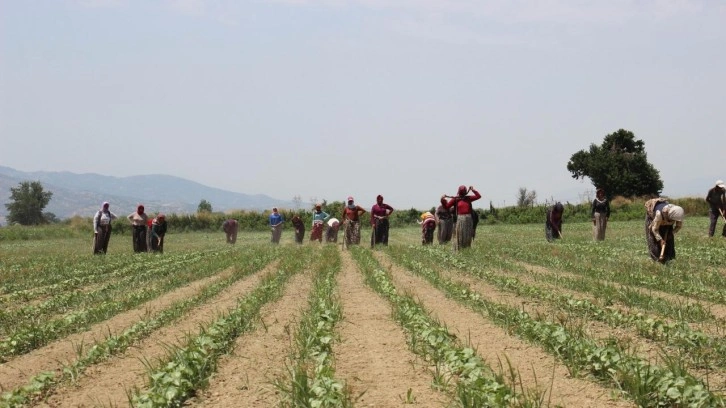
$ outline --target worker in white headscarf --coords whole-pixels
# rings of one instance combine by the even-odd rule
[[[650,200],[646,203],[646,237],[651,258],[663,263],[676,258],[674,235],[682,228],[685,213],[683,208],[674,204],[670,204],[664,199],[659,198]]]

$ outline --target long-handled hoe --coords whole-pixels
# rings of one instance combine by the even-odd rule
[[[667,241],[670,231],[668,231],[663,238],[663,242],[661,245],[661,249],[659,258],[659,262],[663,263],[664,261],[665,252],[667,244]]]
[[[370,216],[375,217],[374,222],[372,226],[371,239],[371,248],[372,250],[375,246],[376,242],[376,235],[377,225],[379,221],[378,217],[373,215]]]
[[[347,219],[345,222],[344,220],[344,235],[341,244],[343,250],[347,249],[348,242],[347,242],[349,235],[349,227],[350,223]]]

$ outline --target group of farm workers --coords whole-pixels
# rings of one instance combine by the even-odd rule
[[[349,195],[341,217],[343,222],[322,210],[322,205],[317,203],[312,214],[312,230],[310,236],[310,241],[322,242],[324,234],[326,242],[337,243],[339,230],[342,224],[344,228],[344,239],[346,245],[360,245],[360,217],[368,211],[356,204],[353,197]],[[388,245],[389,222],[388,218],[395,208],[385,203],[382,195],[377,195],[376,203],[371,209],[371,225],[372,229],[371,240],[371,246],[378,244]],[[282,226],[285,221],[283,216],[279,211],[277,207],[273,207],[272,212],[269,216],[269,225],[272,233],[271,242],[275,244],[279,244],[282,232]],[[299,215],[294,215],[291,221],[295,231],[295,242],[302,245],[305,235],[305,225]]]
[[[442,195],[435,213],[425,212],[420,216],[422,245],[432,245],[437,226],[439,244],[445,244],[451,241],[454,250],[470,247],[475,236],[478,217],[472,203],[483,196],[472,186],[460,185],[455,195]],[[648,252],[653,260],[664,263],[674,259],[676,255],[674,235],[682,228],[685,212],[682,207],[669,203],[665,198],[653,198],[645,202],[645,230]],[[361,237],[360,219],[367,211],[356,203],[350,195],[341,215],[342,221],[323,211],[320,203],[315,204],[309,241],[328,242],[337,243],[340,226],[344,228],[344,244],[349,245],[359,245]],[[132,242],[134,252],[162,252],[167,226],[164,213],[153,218],[146,215],[143,205],[138,205],[137,210],[128,215],[133,231]],[[370,211],[371,237],[371,248],[378,244],[388,245],[389,233],[389,217],[395,209],[385,202],[382,195],[378,195]],[[718,180],[708,192],[705,199],[709,206],[710,221],[708,235],[713,237],[719,218],[725,221],[721,235],[726,238],[726,185],[722,180]],[[94,239],[93,254],[103,254],[107,252],[111,231],[111,221],[117,218],[109,209],[109,203],[105,201],[93,219]],[[598,188],[591,204],[593,240],[604,241],[610,212],[610,203],[603,188]],[[565,205],[557,202],[546,208],[545,237],[550,242],[563,237],[562,226]],[[268,217],[272,243],[279,244],[285,219],[276,206]],[[222,224],[227,243],[236,244],[239,222],[231,217]],[[295,231],[295,242],[302,245],[305,235],[305,225],[300,216],[295,214],[291,221]]]
[[[422,214],[420,223],[422,227],[422,244],[427,245],[433,243],[434,229],[439,225],[439,244],[450,242],[454,234],[453,248],[457,249],[470,247],[474,237],[478,216],[471,203],[481,198],[481,194],[472,186],[468,187],[461,185],[456,196],[442,195],[435,216],[429,212]],[[338,232],[343,225],[344,235],[344,244],[349,245],[359,245],[361,238],[361,216],[369,211],[355,203],[354,197],[348,196],[341,215],[342,222],[322,210],[321,205],[316,203],[312,218],[312,232],[309,240],[322,242],[325,227],[326,242],[337,242]],[[390,225],[389,217],[394,211],[394,207],[384,202],[383,195],[378,195],[370,211],[371,237],[370,241],[371,247],[379,244],[388,246]],[[284,217],[275,206],[269,217],[269,225],[272,234],[271,242],[277,245],[280,241]],[[294,215],[291,221],[295,231],[295,241],[302,245],[306,227],[299,215]]]
[[[135,212],[128,215],[128,219],[131,224],[132,230],[132,245],[134,253],[148,252],[163,253],[164,244],[164,240],[167,230],[167,225],[164,213],[160,213],[155,217],[150,217],[145,211],[144,205],[139,204]],[[106,254],[112,230],[112,221],[118,217],[111,211],[109,202],[104,202],[93,218],[93,228],[94,232],[93,245],[93,254]]]
[[[645,202],[645,232],[648,251],[651,258],[655,261],[663,263],[673,260],[676,256],[674,235],[681,230],[685,216],[685,211],[681,206],[670,204],[665,198],[654,198]],[[726,238],[726,185],[723,180],[717,180],[707,193],[705,199],[709,207],[709,222],[708,237],[714,236],[718,220],[723,219],[725,223],[721,235]],[[593,226],[593,235],[595,240],[603,240],[610,212],[609,203],[602,188],[597,188],[596,197],[592,202],[591,211]],[[565,207],[559,202],[547,209],[546,236],[549,241],[562,237],[562,215]]]
[[[674,236],[682,227],[685,214],[683,207],[668,203],[665,198],[655,198],[646,201],[645,233],[648,252],[653,260],[663,263],[676,258]],[[610,205],[603,188],[597,188],[596,196],[591,205],[591,218],[593,226],[593,239],[599,241],[604,240],[608,220],[610,216]],[[545,235],[547,240],[551,242],[556,239],[563,238],[562,227],[564,206],[558,202],[546,209]]]
[[[327,225],[327,232],[325,232],[327,242],[337,242],[337,237],[339,225],[339,220],[335,218],[331,218],[330,215],[322,210],[322,204],[318,203],[315,206],[312,216],[312,229],[310,237],[310,241],[315,241],[322,242],[325,228]],[[275,207],[270,217],[270,224],[273,234],[272,243],[279,243],[281,231],[281,225],[284,220]],[[305,225],[299,215],[295,215],[291,221],[295,230],[295,242],[302,245],[305,235]]]
[[[427,212],[421,213],[421,241],[424,246],[432,244],[436,227],[439,226],[438,237],[439,244],[445,244],[453,239],[452,247],[456,250],[470,247],[475,236],[478,214],[473,208],[473,202],[481,198],[481,194],[472,186],[461,185],[454,196],[442,195],[439,206],[434,214]],[[645,232],[648,251],[653,260],[663,263],[676,259],[674,234],[682,228],[685,212],[682,207],[669,203],[665,198],[654,198],[646,202]],[[610,203],[603,188],[598,188],[594,199],[591,204],[591,215],[593,239],[597,241],[604,241],[610,212]],[[383,203],[383,197],[379,195],[376,203],[371,210],[371,223],[372,227],[371,246],[380,243],[388,245],[388,216],[394,210],[391,206]],[[710,217],[709,236],[713,236],[718,218],[726,219],[726,186],[722,180],[718,180],[713,188],[709,190],[706,199],[710,207]],[[352,197],[348,197],[348,201],[343,213],[346,244],[360,244],[360,226],[359,217],[367,211],[355,204]],[[546,208],[545,229],[545,238],[550,242],[564,237],[562,231],[564,206],[561,202],[557,202]],[[279,228],[284,220],[275,207],[270,218],[270,225],[273,229],[273,243],[279,243]],[[296,229],[296,241],[301,244],[304,226],[297,215],[293,221]],[[321,214],[322,219],[318,220],[314,214],[314,229],[316,221],[321,224],[329,216],[316,205],[316,214]],[[726,224],[721,235],[726,236]],[[337,226],[339,220],[333,219]],[[334,230],[337,237],[337,228]]]

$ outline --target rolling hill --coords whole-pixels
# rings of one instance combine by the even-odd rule
[[[60,219],[71,217],[75,215],[92,216],[104,200],[111,202],[111,210],[119,216],[124,216],[134,211],[138,203],[143,203],[148,213],[195,213],[202,198],[211,203],[214,211],[247,210],[262,210],[273,206],[292,207],[292,202],[273,198],[262,194],[245,194],[209,187],[196,182],[169,175],[145,175],[125,177],[116,177],[90,173],[79,174],[68,172],[24,172],[0,165],[0,214],[0,220],[3,224],[7,211],[5,205],[10,199],[10,189],[25,181],[40,181],[44,190],[54,193],[45,211],[55,214]]]

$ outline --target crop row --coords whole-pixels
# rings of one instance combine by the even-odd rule
[[[521,262],[496,254],[478,254],[465,254],[457,257],[438,255],[437,259],[442,260],[453,266],[463,268],[467,265],[469,269],[478,265],[486,265],[488,268],[477,268],[476,274],[483,278],[493,274],[492,269],[496,267],[511,274],[522,274],[535,281],[549,284],[558,288],[569,289],[584,293],[589,293],[596,297],[606,304],[612,304],[616,302],[629,307],[636,307],[644,311],[656,313],[665,316],[672,316],[680,321],[695,322],[716,322],[717,318],[699,302],[676,302],[653,295],[649,290],[601,280],[590,276],[586,274],[534,273],[529,272]]]
[[[726,338],[708,334],[692,328],[684,321],[673,322],[666,319],[601,306],[586,299],[576,298],[570,295],[562,295],[537,286],[529,285],[514,277],[498,275],[478,264],[471,265],[462,257],[452,256],[450,252],[438,251],[431,248],[409,247],[395,247],[389,252],[397,261],[410,268],[421,268],[424,264],[431,268],[442,263],[452,265],[462,272],[476,277],[493,285],[503,291],[512,293],[523,297],[545,301],[560,309],[584,318],[603,322],[612,327],[623,327],[634,328],[639,335],[656,341],[660,341],[677,349],[679,355],[688,359],[694,367],[703,368],[717,367],[726,368]]]
[[[151,316],[137,322],[118,335],[109,334],[105,339],[77,349],[77,358],[65,365],[59,373],[51,372],[43,372],[36,375],[25,385],[4,393],[0,402],[0,408],[22,407],[31,402],[45,397],[61,384],[77,380],[89,366],[102,362],[113,356],[124,352],[132,345],[142,340],[160,328],[167,326],[176,321],[192,309],[206,302],[239,280],[259,270],[274,258],[275,251],[257,251],[241,259],[234,272],[230,277],[208,285],[200,290],[197,294],[189,298],[178,301]]]
[[[213,273],[234,263],[237,256],[217,256],[207,253],[203,255],[192,256],[188,255],[179,256],[176,263],[171,262],[149,274],[147,267],[139,270],[138,278],[127,281],[123,287],[115,290],[118,297],[95,299],[88,308],[74,310],[60,317],[43,320],[31,318],[12,328],[0,341],[0,359],[6,361],[13,356],[25,353],[67,335],[86,328],[91,324],[105,320],[114,315],[132,308],[191,281],[208,276]],[[180,265],[185,268],[180,270]]]
[[[31,273],[21,268],[12,275],[16,275],[12,284],[5,282],[2,291],[5,295],[0,296],[0,304],[10,308],[17,304],[25,304],[22,302],[36,301],[47,296],[83,288],[91,285],[105,282],[110,279],[116,279],[135,274],[143,268],[153,268],[177,262],[188,257],[196,257],[200,252],[177,254],[173,256],[157,257],[147,256],[119,257],[108,259],[100,259],[93,257],[78,258],[76,263],[69,264],[61,260],[57,256],[45,256],[41,262],[45,262],[45,269]]]
[[[458,405],[464,407],[498,407],[510,405],[523,406],[531,405],[541,397],[535,394],[517,394],[514,384],[506,382],[503,374],[494,372],[476,353],[474,349],[460,345],[455,335],[450,333],[444,326],[433,319],[421,304],[407,294],[402,294],[397,290],[389,273],[381,267],[370,251],[353,247],[351,253],[365,277],[365,281],[371,288],[390,302],[394,310],[394,317],[409,335],[409,345],[413,352],[434,364],[434,384],[445,390],[448,383],[456,383],[454,394]]]
[[[47,299],[41,302],[25,303],[18,307],[0,312],[1,333],[12,332],[15,327],[21,327],[28,324],[35,324],[39,321],[48,320],[47,315],[60,315],[79,309],[114,300],[117,296],[126,296],[131,289],[141,286],[150,285],[155,285],[159,279],[167,277],[171,274],[190,265],[198,264],[202,258],[217,257],[217,254],[196,254],[186,254],[182,257],[169,257],[164,263],[148,265],[136,263],[109,273],[94,273],[89,281],[104,282],[96,288],[67,288],[56,287],[54,293]]]
[[[631,254],[636,251],[643,252],[642,248],[634,249],[628,240],[623,240],[624,247],[616,248],[580,242],[561,242],[555,246],[535,245],[527,246],[496,242],[496,247],[488,248],[495,242],[485,242],[483,250],[478,251],[482,256],[500,257],[569,272],[592,279],[615,283],[636,288],[646,288],[722,304],[726,304],[726,275],[716,267],[699,263],[700,255],[694,252],[687,262],[666,267],[660,267],[645,259],[633,259]],[[552,256],[553,249],[558,255]],[[607,255],[614,252],[613,256]]]
[[[346,407],[352,405],[350,398],[345,391],[344,384],[335,377],[333,346],[337,340],[336,326],[342,317],[341,305],[335,292],[337,285],[336,276],[340,269],[340,258],[337,248],[329,245],[317,251],[313,268],[314,277],[313,288],[308,300],[309,307],[302,317],[295,338],[296,347],[289,358],[287,378],[277,380],[276,384],[286,398],[280,405],[294,407]]]
[[[23,260],[11,258],[5,262],[3,272],[4,279],[0,287],[1,298],[0,302],[6,303],[7,298],[13,299],[21,296],[32,299],[34,293],[54,293],[48,292],[48,287],[55,288],[59,285],[67,285],[80,278],[83,283],[87,277],[100,274],[119,273],[123,275],[124,268],[133,271],[139,270],[139,265],[151,265],[169,263],[167,257],[159,257],[152,254],[139,254],[135,256],[95,256],[75,254],[39,253],[35,257]],[[195,252],[175,253],[173,258],[178,259],[187,256],[193,256]]]
[[[582,330],[573,330],[565,325],[547,321],[541,318],[534,318],[524,311],[487,300],[465,284],[442,276],[436,269],[412,261],[403,266],[423,278],[455,300],[477,312],[484,314],[494,322],[506,328],[519,336],[540,346],[557,356],[573,373],[586,372],[603,382],[608,383],[624,392],[638,404],[644,407],[675,406],[726,406],[723,399],[709,391],[707,386],[687,372],[678,359],[666,359],[666,366],[652,365],[624,349],[615,341],[608,341],[601,344],[587,337]]]
[[[310,260],[309,247],[287,251],[282,255],[277,271],[266,276],[260,284],[250,293],[239,300],[236,307],[220,317],[209,326],[202,329],[198,335],[188,338],[185,345],[171,348],[170,355],[155,368],[150,367],[148,372],[149,388],[145,390],[134,390],[129,402],[136,407],[179,406],[199,389],[203,388],[208,383],[209,377],[216,369],[219,358],[230,351],[237,337],[253,328],[262,306],[279,298],[283,287],[290,277],[308,267]]]

